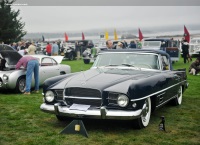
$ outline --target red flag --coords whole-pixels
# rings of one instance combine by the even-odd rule
[[[139,27],[139,39],[140,41],[144,38],[143,37],[142,33]]]
[[[82,40],[85,40],[85,37],[83,31],[82,34]]]
[[[184,24],[184,35],[185,39],[189,44],[190,40],[190,35],[186,27],[185,26]]]
[[[65,41],[68,41],[68,36],[65,31]]]

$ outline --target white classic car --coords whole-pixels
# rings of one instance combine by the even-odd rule
[[[0,63],[1,68],[0,71],[0,91],[3,90],[8,89],[15,90],[22,93],[25,91],[25,87],[26,71],[25,69],[15,70],[15,66],[20,58],[22,57],[17,51],[7,45],[0,45],[0,58],[6,62],[6,64]],[[40,85],[42,85],[45,80],[51,77],[70,73],[71,71],[71,67],[67,65],[64,65],[60,64],[63,58],[63,56],[54,56],[38,55],[34,55],[32,56],[38,58],[40,66],[39,69],[39,73]],[[34,85],[34,76],[32,79],[32,88]],[[0,62],[4,62],[2,61],[0,61]]]
[[[200,54],[200,38],[194,38],[192,39],[191,40],[191,41],[189,45],[190,46],[189,49],[189,54],[193,55],[196,54]]]

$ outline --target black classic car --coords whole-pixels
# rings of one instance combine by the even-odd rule
[[[61,120],[67,119],[68,117],[79,118],[105,119],[124,120],[133,120],[133,125],[137,128],[145,128],[149,123],[151,112],[163,105],[169,102],[175,105],[181,105],[182,101],[182,94],[188,86],[186,73],[185,69],[176,70],[172,70],[170,56],[165,52],[160,50],[128,49],[123,49],[121,50],[111,50],[101,51],[97,57],[93,65],[89,70],[72,74],[50,78],[44,82],[43,92],[44,98],[44,103],[39,107],[42,111],[55,114],[58,119]]]
[[[90,48],[91,49],[94,45],[92,40],[68,40],[70,41],[66,41],[65,44],[64,42],[61,48],[61,55],[62,55],[66,56],[64,57],[70,60],[74,60],[77,57],[81,57],[76,55],[82,55],[85,50],[87,50],[87,48]],[[79,54],[76,53],[79,52]]]
[[[179,61],[180,52],[180,48],[179,41],[167,38],[148,38],[150,39],[145,39],[143,42],[142,48],[147,49],[147,48],[151,48],[165,51],[169,54],[173,62],[178,61]]]

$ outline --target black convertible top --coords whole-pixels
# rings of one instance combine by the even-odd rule
[[[106,52],[136,52],[149,53],[153,53],[165,55],[169,57],[170,57],[169,54],[162,50],[150,49],[102,49],[101,53]]]
[[[99,52],[101,53],[108,52],[134,52],[149,53],[154,53],[164,55],[169,59],[170,65],[170,70],[173,70],[172,66],[172,62],[169,54],[162,50],[158,50],[154,49],[150,48],[152,49],[109,49],[105,48],[107,49],[103,49]]]
[[[161,42],[166,41],[173,41],[169,38],[147,38],[149,39],[144,39],[144,41],[163,41]]]

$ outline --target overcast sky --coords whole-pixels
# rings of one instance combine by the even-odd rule
[[[13,6],[14,10],[20,9],[20,17],[22,17],[22,21],[25,22],[25,29],[28,33],[33,32],[66,32],[81,31],[85,31],[98,28],[105,30],[105,29],[114,28],[118,29],[127,27],[135,29],[139,28],[158,27],[163,27],[173,25],[181,25],[181,29],[183,25],[189,26],[193,24],[200,24],[200,7],[198,6],[151,6],[89,6],[91,7],[83,6]]]

